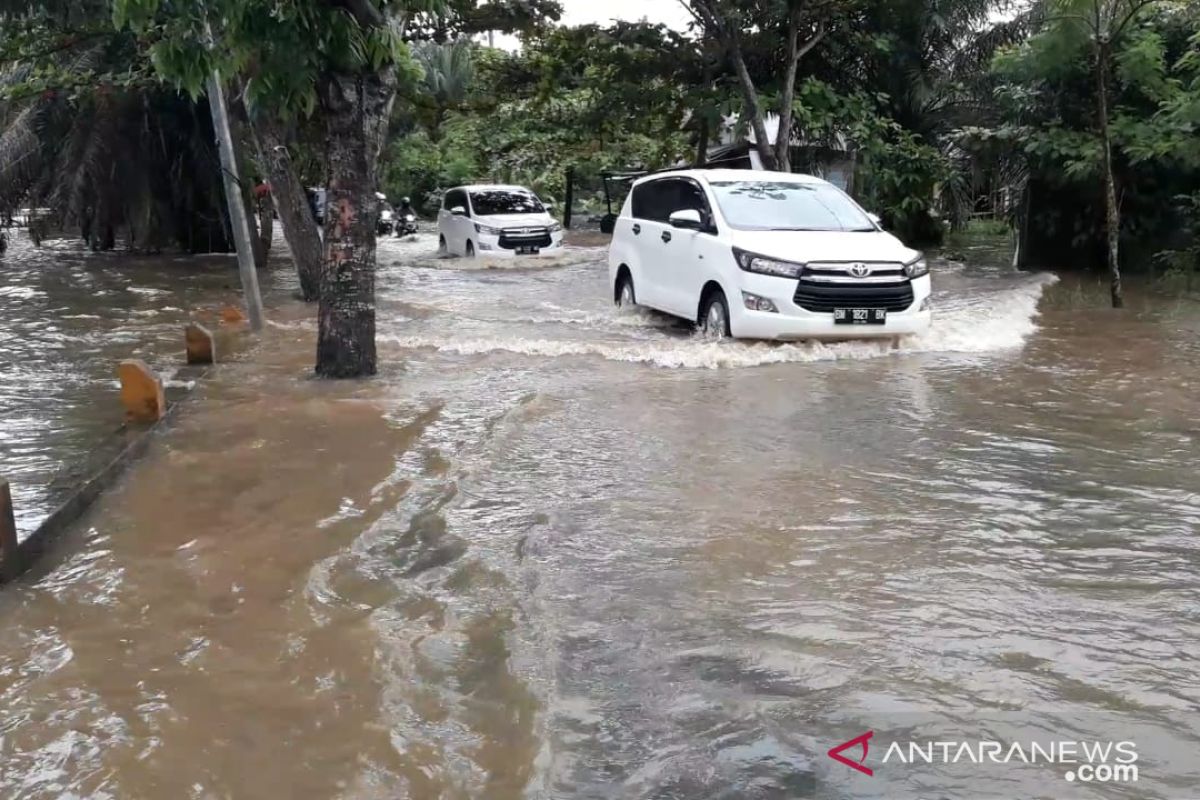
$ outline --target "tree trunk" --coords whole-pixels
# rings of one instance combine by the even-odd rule
[[[779,121],[775,147],[776,169],[785,172],[792,172],[791,157],[792,126],[796,79],[800,57],[799,46],[799,9],[795,8],[790,14],[789,21],[784,85],[780,94],[778,111]]]
[[[271,187],[271,197],[280,220],[284,235],[296,265],[303,299],[307,302],[316,301],[320,295],[319,287],[323,256],[320,233],[309,204],[307,195],[292,161],[282,129],[275,120],[260,116],[251,125],[261,161],[267,170]]]
[[[695,162],[695,168],[704,168],[707,164],[707,155],[709,147],[710,129],[708,118],[702,114],[699,123],[699,127],[697,147]]]
[[[243,178],[240,188],[240,194],[250,230],[252,250],[255,268],[260,270],[266,267],[267,253],[264,248],[261,234],[258,225],[258,217],[257,204],[250,186],[251,182]],[[239,171],[242,176],[246,176],[248,173],[243,166]]]
[[[343,378],[371,376],[376,373],[375,312],[376,220],[378,212],[376,168],[396,88],[396,77],[389,71],[365,74],[334,74],[322,86],[327,135],[330,178],[326,211],[324,263],[321,270],[319,323],[316,372],[322,377]]]
[[[765,170],[777,170],[777,164],[774,152],[767,133],[762,109],[757,91],[749,72],[739,43],[735,40],[729,44],[730,56],[743,96],[746,112],[755,135],[755,145]]]
[[[261,248],[268,260],[273,241],[274,235],[274,217],[272,203],[269,197],[264,195],[256,198],[259,223],[259,237]]]
[[[1113,308],[1122,308],[1124,304],[1119,259],[1120,220],[1112,158],[1111,136],[1109,127],[1108,88],[1107,74],[1109,65],[1109,53],[1106,45],[1102,42],[1097,48],[1098,114],[1102,148],[1105,206],[1107,263],[1111,279],[1111,299]]]

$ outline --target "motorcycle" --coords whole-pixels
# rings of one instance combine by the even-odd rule
[[[415,214],[407,213],[396,222],[396,237],[404,237],[414,235],[418,232],[418,228]]]
[[[393,234],[396,224],[396,213],[390,208],[386,207],[381,210],[377,224],[377,235]]]

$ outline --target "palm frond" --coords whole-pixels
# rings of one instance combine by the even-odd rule
[[[27,194],[40,175],[42,167],[42,143],[38,133],[38,121],[42,110],[39,104],[34,103],[24,108],[0,134],[0,211],[7,212],[12,210]]]

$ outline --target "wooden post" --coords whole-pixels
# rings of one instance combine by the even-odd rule
[[[574,171],[573,167],[568,167],[566,173],[565,206],[563,212],[563,225],[564,229],[571,229],[574,197]]]
[[[213,364],[216,360],[216,354],[215,341],[212,333],[208,329],[198,324],[194,323],[188,325],[185,330],[185,336],[187,359],[188,365],[199,364]]]
[[[219,153],[234,241],[236,245],[241,281],[251,327],[255,331],[261,331],[263,324],[263,312],[248,218],[240,187],[240,182],[223,88],[218,75],[214,73],[208,81],[208,93],[214,128],[217,136]]]
[[[6,580],[14,578],[20,571],[19,553],[13,506],[9,483],[4,479],[0,477],[0,574]]]
[[[165,413],[166,406],[162,382],[142,360],[130,359],[121,362],[117,370],[121,385],[121,400],[126,410],[127,418],[136,422],[151,423],[159,421]]]

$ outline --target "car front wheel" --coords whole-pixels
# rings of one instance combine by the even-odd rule
[[[467,258],[475,258],[476,253],[474,244],[471,240],[467,240],[465,250],[465,254]]]
[[[724,293],[720,290],[715,290],[707,296],[698,324],[703,338],[710,340],[720,340],[731,336],[728,306]]]

